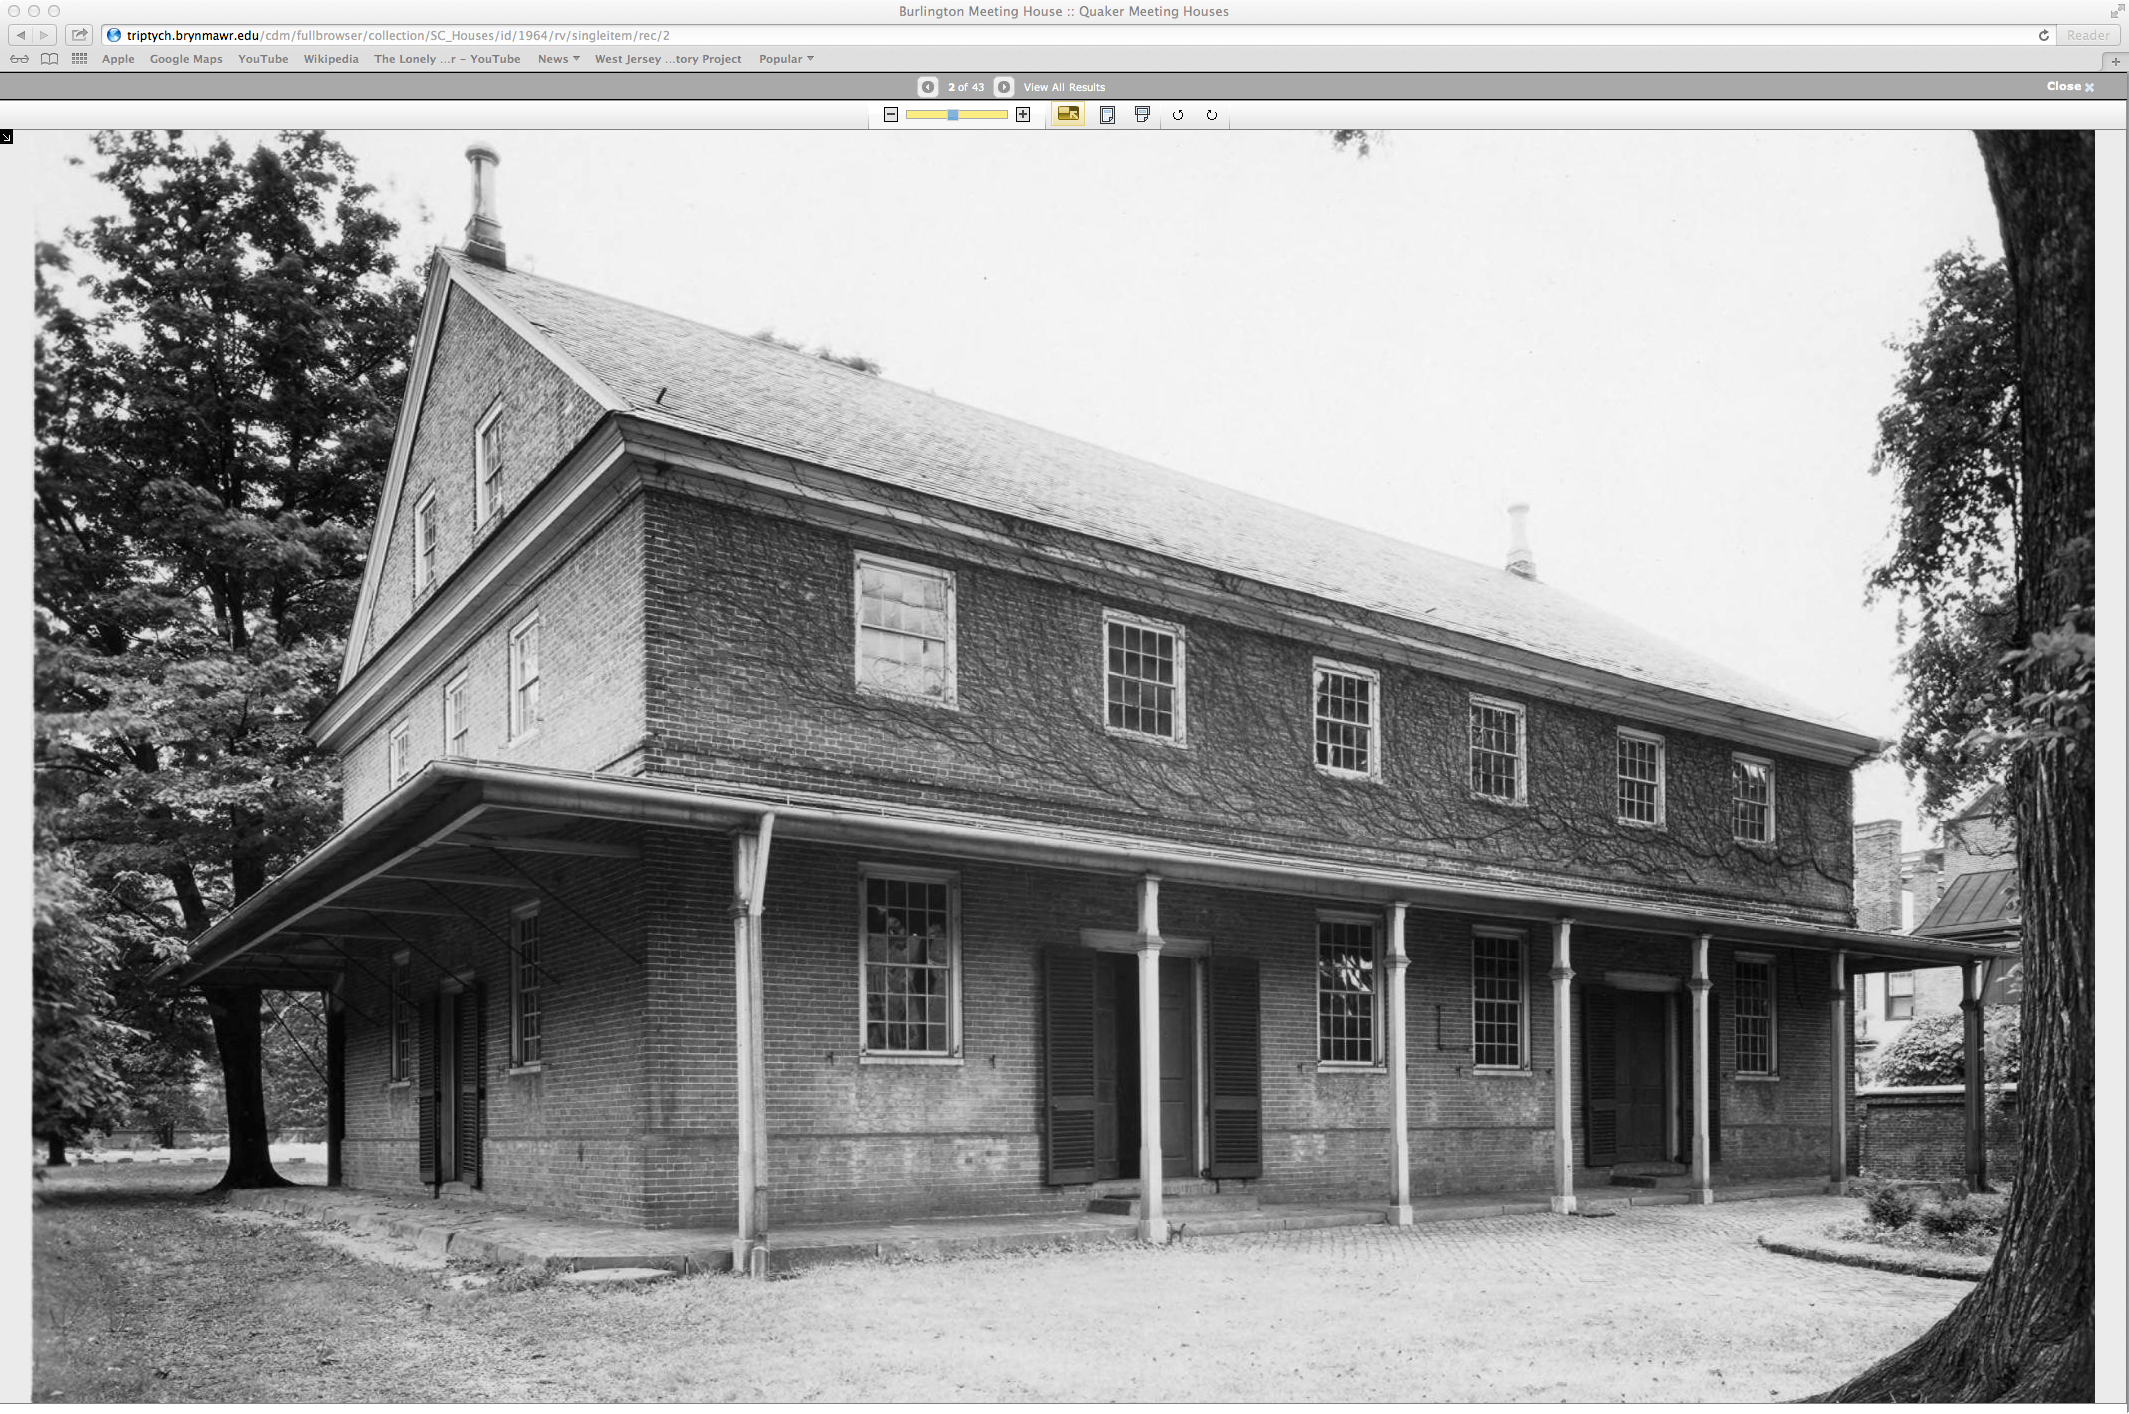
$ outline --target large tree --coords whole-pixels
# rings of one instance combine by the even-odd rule
[[[121,208],[68,235],[72,249],[40,248],[36,414],[37,694],[40,821],[98,881],[155,881],[139,909],[190,939],[328,834],[337,817],[337,768],[302,731],[334,687],[402,386],[418,295],[395,271],[396,223],[376,210],[346,151],[319,133],[286,133],[243,154],[225,140],[196,145],[177,132],[97,135],[98,174]],[[274,1184],[261,1071],[263,997],[255,985],[203,989],[222,1069],[232,1154],[222,1187]],[[77,310],[57,289],[81,256]]]
[[[1978,137],[2003,236],[2014,317],[2019,423],[2014,647],[1998,663],[2009,683],[2011,710],[1975,735],[1974,746],[2008,752],[2008,788],[2017,827],[2023,963],[2020,1161],[1998,1252],[1987,1275],[1945,1319],[1909,1346],[1827,1396],[1854,1401],[2090,1401],[2095,1390],[2094,875],[2093,685],[2095,580],[2094,558],[2095,144],[2090,132],[1989,132]]]

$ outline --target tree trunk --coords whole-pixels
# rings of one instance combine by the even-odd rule
[[[201,989],[208,1005],[223,1071],[230,1152],[228,1167],[215,1189],[261,1188],[290,1185],[273,1167],[268,1148],[268,1121],[263,1094],[262,1071],[263,1041],[260,988],[256,986],[205,986]]]
[[[64,1135],[57,1133],[52,1133],[45,1136],[47,1145],[46,1167],[59,1167],[68,1165],[67,1150],[67,1141]]]
[[[2094,875],[2094,779],[2090,717],[2071,730],[2041,733],[2017,747],[2008,781],[2017,824],[2023,965],[2020,1165],[1996,1258],[1983,1280],[1947,1317],[1913,1344],[1823,1398],[1869,1402],[2030,1401],[2090,1402],[2095,1394]],[[2019,642],[2072,623],[2089,635],[2094,601],[2094,139],[2090,132],[1979,133],[2016,297],[2023,445]],[[2023,694],[2072,689],[2075,663],[2039,655],[2018,684]]]

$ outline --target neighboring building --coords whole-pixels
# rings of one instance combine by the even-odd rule
[[[388,1191],[473,1185],[503,1200],[654,1225],[732,1225],[744,1250],[779,1222],[1064,1210],[1152,1169],[1284,1197],[1379,1201],[1406,1220],[1411,1194],[1550,1189],[1559,1208],[1622,1165],[1699,1161],[1698,1190],[1741,1177],[1841,1174],[1849,1078],[1844,971],[1959,960],[1977,948],[1856,930],[1850,884],[1850,769],[1881,743],[1543,585],[1518,532],[1508,569],[1490,569],[1240,494],[861,373],[507,268],[500,229],[477,213],[465,253],[439,252],[340,692],[313,729],[346,762],[343,830],[199,939],[187,977],[325,988],[336,998],[336,1154],[348,1182]],[[1165,1236],[1155,1189],[1140,1230]]]

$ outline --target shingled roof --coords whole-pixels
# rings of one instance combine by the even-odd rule
[[[1072,531],[1719,703],[1761,712],[1849,738],[1842,747],[1864,754],[1877,746],[1870,734],[1544,584],[1218,485],[1073,438],[773,345],[521,271],[508,271],[446,253],[457,277],[525,320],[642,419],[782,453],[847,473]]]

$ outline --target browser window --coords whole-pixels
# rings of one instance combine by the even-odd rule
[[[1598,1126],[1712,1194],[1693,1135],[1839,1166],[1866,1137],[1827,1135],[1823,1087],[1953,994],[1976,927],[1913,943],[1958,874],[2008,866],[1973,840],[1986,786],[1915,721],[1932,615],[2000,611],[2006,507],[1960,546],[1958,604],[1926,603],[1902,567],[1933,511],[1901,495],[1925,353],[2002,303],[2004,236],[1976,132],[2084,135],[2091,155],[2098,602],[2121,610],[2129,289],[2129,17],[2115,0],[1866,0],[1866,4],[1371,0],[1127,4],[717,0],[641,7],[616,24],[569,3],[207,5],[7,0],[0,157],[37,337],[14,341],[9,418],[37,466],[36,554],[12,561],[34,628],[35,839],[60,838],[172,941],[164,981],[322,997],[318,1162],[355,1187],[474,1195],[653,1228],[722,1225],[739,1271],[793,1225],[1026,1212],[1158,1170],[1274,1203],[1387,1188],[1390,1222],[1509,1170],[1561,1214],[1594,1169]],[[605,1072],[586,983],[726,948],[721,972],[619,1048],[705,1067],[648,1100]],[[1279,896],[1303,961],[1262,971],[1261,1098],[1221,1090],[1227,954],[1264,922],[1227,890]],[[1087,953],[1090,1149],[1064,1162],[1055,950]],[[2099,631],[2099,850],[2122,851],[2120,634]],[[1569,1021],[1646,1041],[1645,1110],[1553,1087],[1551,1067],[1610,1076]],[[1978,467],[2009,432],[2002,402],[1958,410]],[[718,809],[714,849],[663,855],[652,831]],[[1412,1076],[1411,1122],[1373,1149],[1392,1074]],[[592,872],[686,859],[664,883],[594,888]],[[2101,1030],[2102,1116],[2118,1114],[2119,1028]],[[1455,918],[1455,953],[1415,922],[1406,977],[1405,907]],[[1125,1192],[1140,1238],[1190,1220]],[[1583,963],[1556,925],[1580,908],[1602,915]],[[1827,964],[1858,1014],[1827,1035]],[[1713,1039],[1694,1032],[1693,983],[1716,990]],[[748,956],[762,1052],[746,1072]],[[1129,883],[1077,895],[1041,871]],[[678,917],[715,893],[716,936]],[[174,801],[149,776],[197,770]]]

